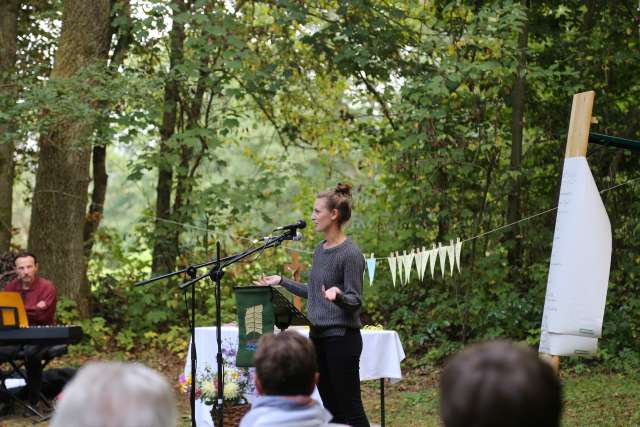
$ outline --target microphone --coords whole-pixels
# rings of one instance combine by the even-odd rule
[[[291,230],[304,229],[306,226],[306,222],[302,220],[298,220],[295,224],[291,224],[275,228],[274,231],[287,230]]]
[[[299,231],[295,230],[297,231],[294,233],[290,233],[286,235],[282,235],[284,236],[284,240],[288,240],[299,241],[303,240],[303,234]],[[271,235],[268,236],[264,236],[260,241],[260,239],[256,239],[252,240],[252,244],[256,244],[262,240],[265,243],[274,237]]]

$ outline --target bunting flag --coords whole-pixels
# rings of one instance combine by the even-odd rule
[[[390,272],[391,270],[392,281],[394,288],[396,285],[396,258],[393,253],[390,253],[390,255],[387,259],[389,264]]]
[[[400,283],[403,284],[405,283],[404,278],[404,264],[403,259],[404,261],[404,255],[399,255],[398,251],[395,253],[397,260],[397,264],[396,262],[398,278]]]
[[[450,245],[446,247],[447,251],[447,255],[449,260],[450,272],[450,274],[452,277],[455,264],[455,245],[453,240],[450,240]]]
[[[371,257],[368,259],[366,259],[367,269],[368,270],[369,280],[370,286],[372,286],[375,275],[376,265],[376,258],[374,257],[374,253],[371,253]]]
[[[461,242],[459,237],[458,237],[455,244],[455,255],[456,263],[458,270],[458,272],[461,272],[461,266],[460,262],[461,258],[461,252],[462,242]]]
[[[409,254],[402,255],[404,256],[403,262],[404,266],[404,276],[405,282],[403,283],[407,284],[410,280],[410,277],[413,261],[415,255],[413,249]]]
[[[438,254],[438,249],[437,249],[435,244],[433,244],[433,248],[429,252],[429,257],[431,274],[432,278],[434,278],[435,266]]]
[[[445,246],[444,248],[440,242],[438,244],[438,255],[440,259],[440,268],[441,266],[442,277],[444,277],[445,270],[446,256],[447,251]]]
[[[418,249],[419,250],[415,250],[415,254],[414,258],[416,266],[416,271],[418,275],[419,280],[422,281],[421,270],[422,263],[423,257],[423,253]]]
[[[390,252],[387,258],[391,275],[393,286],[396,287],[396,282],[405,285],[410,282],[411,276],[411,271],[415,262],[416,271],[420,281],[424,282],[425,274],[429,266],[432,278],[434,278],[437,261],[439,256],[439,263],[442,276],[444,278],[447,267],[447,260],[449,273],[452,277],[455,269],[461,272],[461,249],[463,243],[459,236],[455,241],[451,239],[449,244],[445,246],[440,242],[432,244],[432,249],[420,248],[414,248],[409,251],[403,250],[401,255],[398,251]],[[375,254],[371,253],[369,258],[363,255],[367,267],[363,273],[363,284],[367,273],[369,277],[369,285],[373,286],[378,261],[384,258],[375,258]]]
[[[423,257],[422,260],[422,265],[420,269],[421,279],[423,282],[426,269],[427,265],[429,261],[430,255],[430,251],[427,251],[425,247],[423,247],[421,252]]]
[[[427,257],[423,246],[422,250],[416,250],[415,256],[416,270],[420,281],[423,281],[424,277],[424,271],[425,271],[423,267],[426,266],[426,255]]]

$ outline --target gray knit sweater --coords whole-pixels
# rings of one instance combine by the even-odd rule
[[[308,298],[307,315],[314,327],[310,333],[314,336],[324,337],[329,336],[344,335],[346,328],[361,328],[360,315],[362,303],[362,285],[365,262],[359,247],[348,237],[344,242],[337,246],[327,249],[323,248],[324,240],[315,249],[308,285],[296,282],[283,277],[281,285],[294,294],[304,298]],[[322,293],[322,286],[328,289],[334,286],[338,287],[342,292],[333,303],[325,299]]]

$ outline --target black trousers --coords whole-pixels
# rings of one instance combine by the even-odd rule
[[[324,405],[333,416],[332,422],[345,424],[355,427],[370,427],[369,423],[363,407],[361,396],[359,370],[359,362],[362,349],[362,338],[359,329],[347,329],[346,334],[342,336],[319,338],[312,338],[316,351],[320,375],[318,387]]]
[[[33,345],[26,345],[22,346],[4,346],[0,347],[0,354],[6,357],[15,358],[22,349],[21,359],[23,358],[26,372],[27,382],[27,398],[30,404],[36,404],[40,397],[40,393],[42,386],[42,359],[48,348],[47,346]]]

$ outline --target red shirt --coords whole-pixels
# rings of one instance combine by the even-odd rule
[[[23,288],[22,283],[19,279],[15,279],[7,284],[3,291],[20,292],[27,312],[27,317],[30,325],[53,325],[54,323],[57,300],[57,291],[51,282],[43,278],[37,277],[28,290]],[[40,301],[44,301],[46,305],[45,308],[38,308],[37,305]]]

